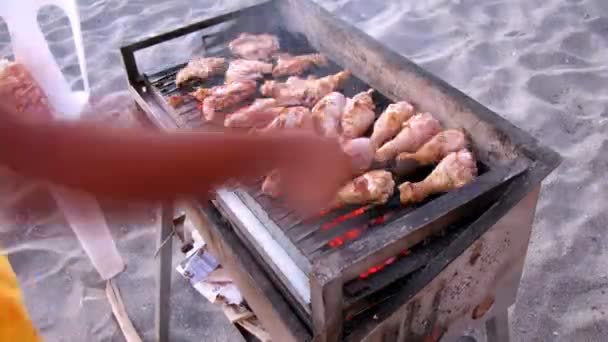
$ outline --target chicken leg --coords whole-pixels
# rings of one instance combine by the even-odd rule
[[[287,129],[297,129],[314,130],[314,127],[311,114],[309,109],[305,107],[287,107],[266,127],[258,133],[264,133],[276,130]],[[268,196],[275,198],[280,196],[282,192],[281,175],[279,170],[274,170],[266,176],[262,186],[262,192]]]
[[[422,201],[429,196],[433,194],[447,192],[461,187],[471,182],[477,175],[477,170],[476,163],[472,154],[467,149],[463,149],[457,152],[453,152],[448,155],[440,162],[432,173],[422,181],[417,183],[405,182],[399,186],[400,196],[400,200],[403,205],[408,205]]]
[[[278,116],[264,128],[258,131],[258,133],[266,133],[274,130],[287,129],[300,129],[313,131],[314,127],[312,115],[308,108],[300,106],[290,107],[284,108]]]
[[[250,105],[240,109],[232,114],[228,114],[225,119],[224,124],[225,127],[233,127],[246,128],[250,127],[259,128],[264,127],[267,125],[280,114],[284,107],[278,106],[275,100],[270,98],[268,99],[257,99]]]
[[[177,87],[181,87],[186,82],[192,79],[196,79],[205,80],[213,76],[221,74],[225,69],[225,58],[209,57],[207,58],[196,58],[191,60],[186,67],[182,69],[177,73],[175,82]]]
[[[256,82],[252,80],[245,80],[214,87],[210,89],[204,88],[200,88],[190,94],[203,103],[202,107],[204,116],[209,121],[215,120],[216,112],[225,110],[237,105],[255,95],[256,89]]]
[[[281,181],[281,174],[277,168],[268,174],[265,179],[262,185],[262,193],[268,196],[273,198],[277,198],[281,196],[282,192]]]
[[[321,66],[326,66],[328,62],[327,58],[320,54],[311,54],[296,56],[292,56],[288,54],[281,54],[277,60],[277,64],[272,72],[273,77],[278,77],[303,74],[302,73],[314,65]]]
[[[410,119],[414,114],[414,107],[407,102],[403,101],[396,103],[390,104],[375,122],[372,135],[371,136],[372,143],[378,148],[387,141],[393,138],[401,130],[403,123]]]
[[[363,173],[369,169],[373,163],[375,151],[374,147],[369,138],[361,137],[363,138],[358,138],[347,141],[342,146],[343,151],[350,157],[353,174],[356,175]]]
[[[319,134],[326,137],[337,138],[340,134],[340,122],[346,102],[346,98],[340,93],[336,92],[332,92],[321,99],[312,109],[313,120],[315,121],[316,128]]]
[[[241,33],[238,37],[229,43],[229,48],[234,55],[245,59],[254,60],[267,60],[278,52],[280,48],[280,45],[278,37],[268,34],[259,34]]]
[[[323,97],[339,88],[352,74],[348,71],[343,71],[332,75],[317,79],[310,77],[305,79],[294,76],[288,78],[286,82],[281,82],[273,80],[267,81],[261,86],[260,91],[262,95],[275,98],[281,103],[285,105],[301,105],[309,107],[313,106]]]
[[[361,205],[370,204],[385,204],[394,192],[395,183],[390,172],[383,170],[372,170],[356,178],[343,187],[337,194],[333,207],[349,204]]]
[[[263,78],[265,74],[269,74],[272,72],[273,66],[272,64],[254,60],[238,59],[239,60],[232,61],[229,66],[225,76],[225,83],[230,83],[238,81],[247,80],[255,80]]]
[[[379,148],[376,154],[376,160],[380,162],[385,162],[395,157],[402,152],[414,152],[434,136],[441,130],[441,125],[431,114],[427,113],[417,114],[403,124],[403,128],[396,137]]]
[[[345,139],[353,139],[362,136],[374,122],[375,118],[375,112],[374,114],[375,105],[371,96],[373,89],[367,90],[369,91],[359,93],[352,98],[347,100],[341,122],[342,128],[342,137]]]
[[[397,156],[397,162],[402,163],[405,161],[410,161],[418,166],[423,166],[437,163],[444,158],[450,153],[459,151],[467,146],[467,139],[463,131],[454,129],[450,129],[441,132],[436,135],[419,149],[415,153],[405,152],[402,153]]]

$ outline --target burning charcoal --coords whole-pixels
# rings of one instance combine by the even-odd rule
[[[400,196],[400,200],[403,205],[407,205],[423,201],[427,197],[433,194],[447,192],[461,187],[471,182],[477,176],[477,169],[475,160],[472,153],[465,149],[451,153],[442,160],[428,177],[422,181],[415,183],[405,182],[399,186]]]
[[[187,66],[178,72],[176,78],[176,86],[180,87],[186,82],[192,79],[198,79],[205,80],[213,76],[221,74],[225,69],[225,58],[210,57],[208,58],[196,58],[190,61]]]
[[[340,121],[346,102],[346,98],[341,93],[333,92],[323,97],[320,101],[319,100],[312,109],[313,119],[314,119],[316,128],[318,133],[326,137],[339,137],[340,133]]]
[[[375,105],[371,96],[373,89],[369,89],[368,91],[357,94],[351,99],[347,100],[341,122],[342,132],[342,136],[346,139],[353,139],[361,136],[373,125],[375,118],[375,112],[374,114]]]
[[[265,74],[269,74],[272,72],[273,64],[252,60],[240,59],[231,62],[225,76],[225,83],[230,83],[245,80],[257,80],[263,78]]]
[[[341,189],[338,193],[335,201],[337,205],[348,204],[364,205],[365,204],[385,204],[394,192],[395,183],[390,172],[383,170],[374,170],[368,172],[363,175],[356,178]]]
[[[372,143],[378,148],[387,141],[395,137],[402,128],[403,123],[410,119],[414,114],[414,107],[407,102],[403,101],[394,104],[390,104],[375,122],[372,135],[371,136]]]
[[[317,103],[321,98],[341,87],[344,82],[350,77],[351,73],[348,71],[341,72],[318,79],[311,77],[305,79],[294,76],[288,78],[286,82],[270,81],[266,81],[260,89],[261,93],[265,96],[276,98],[281,103],[285,105],[301,105],[311,107]]]
[[[400,132],[396,137],[379,148],[376,154],[376,160],[380,162],[386,162],[395,157],[401,152],[414,152],[438,133],[441,131],[441,125],[430,113],[422,113],[414,116],[404,124]]]
[[[229,48],[234,55],[247,59],[254,60],[267,60],[279,51],[280,46],[278,38],[276,36],[268,34],[257,34],[242,33],[234,40],[229,43]]]
[[[277,77],[299,75],[314,65],[321,66],[326,66],[328,62],[327,58],[320,54],[312,54],[297,56],[292,56],[288,54],[281,54],[277,60],[277,64],[272,72],[273,77]]]
[[[400,171],[400,175],[410,174],[416,167],[434,164],[440,161],[450,153],[459,151],[467,147],[467,139],[463,131],[453,129],[440,132],[414,153],[404,152],[398,155],[397,160],[397,164],[402,166]],[[408,168],[402,167],[407,163],[410,167]]]

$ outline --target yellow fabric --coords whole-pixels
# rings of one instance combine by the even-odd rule
[[[8,258],[4,255],[0,255],[0,341],[5,342],[13,341],[18,342],[38,342],[43,341],[34,327],[28,315],[23,302],[17,279],[9,263]]]

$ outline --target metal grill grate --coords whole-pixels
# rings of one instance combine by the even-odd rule
[[[290,248],[295,247],[299,253],[307,258],[310,262],[348,244],[365,234],[373,234],[375,230],[380,229],[394,220],[411,212],[438,197],[434,196],[423,202],[404,208],[399,201],[399,193],[397,189],[387,204],[376,206],[348,206],[340,208],[311,219],[306,220],[287,208],[281,201],[264,195],[261,190],[262,179],[256,182],[242,187],[237,193],[243,202],[247,204],[257,216],[263,220],[267,218],[278,227],[289,240]],[[204,83],[194,82],[184,89],[178,89],[175,85],[175,76],[184,63],[146,77],[146,81],[154,92],[157,98],[163,102],[165,108],[182,128],[197,128],[211,126],[215,129],[223,129],[211,123],[205,123],[195,100],[187,97],[185,102],[175,110],[167,102],[168,97],[174,95],[183,95],[199,86],[208,86],[222,83],[221,77]],[[344,87],[344,95],[351,96],[369,87],[354,77]],[[383,96],[376,92],[374,98],[378,116],[390,102]],[[315,70],[318,76],[323,76],[341,69],[334,64],[330,67]],[[432,169],[428,168],[408,180],[420,180],[429,174]],[[282,33],[282,41],[298,41],[297,46],[303,46],[299,38],[289,38],[288,34]],[[479,162],[478,168],[482,175],[488,168]],[[397,185],[406,179],[397,179]]]

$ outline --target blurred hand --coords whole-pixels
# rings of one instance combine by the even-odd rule
[[[337,140],[324,138],[311,133],[303,132],[293,132],[293,145],[290,144],[289,149],[283,159],[279,169],[281,173],[281,183],[286,201],[304,215],[313,214],[326,207],[334,198],[338,190],[352,177],[350,159],[343,151]]]

